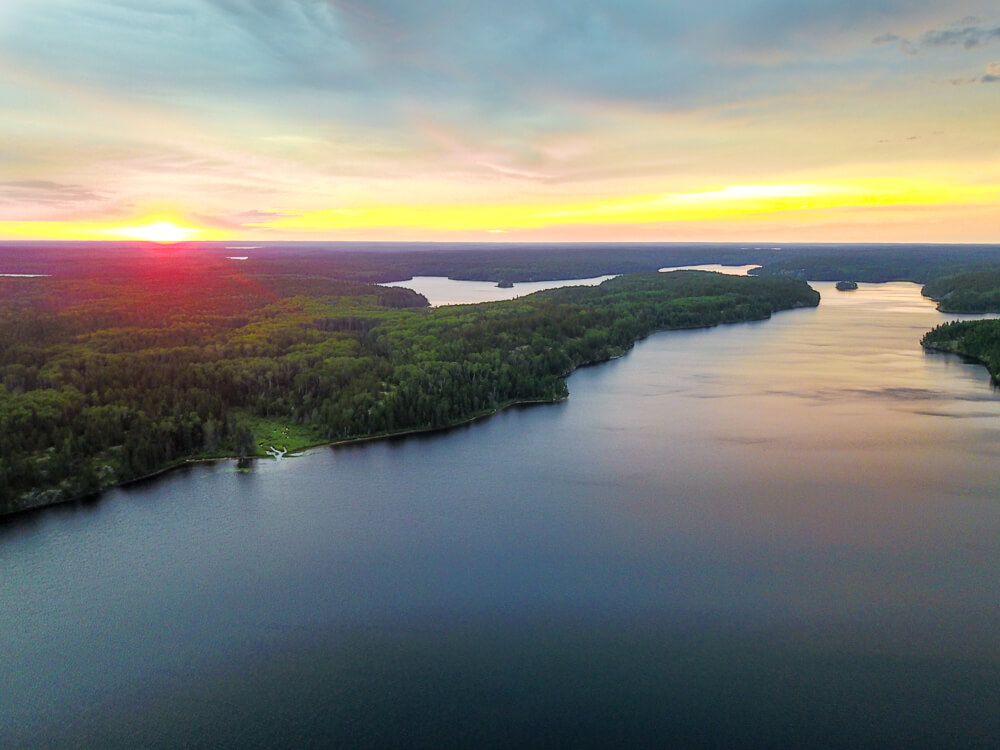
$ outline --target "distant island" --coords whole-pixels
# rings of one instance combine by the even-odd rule
[[[302,274],[297,264],[271,263],[255,274],[250,263],[211,262],[170,250],[134,256],[130,264],[57,262],[54,276],[42,278],[0,278],[0,512],[8,513],[81,497],[194,460],[272,455],[315,445],[442,428],[490,414],[515,403],[555,401],[567,397],[566,375],[579,366],[622,355],[638,339],[658,330],[699,327],[767,318],[775,311],[818,304],[819,295],[804,282],[783,278],[747,278],[692,271],[625,275],[593,287],[564,287],[503,302],[433,308],[416,292]]]
[[[839,281],[835,284],[835,288],[839,291],[850,291],[857,290],[858,286],[857,282],[851,281]]]
[[[499,288],[513,288],[514,284],[511,280],[501,280],[495,285]]]

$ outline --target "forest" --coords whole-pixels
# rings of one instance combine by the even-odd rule
[[[973,321],[953,321],[939,325],[924,335],[921,342],[925,349],[955,353],[982,363],[987,367],[994,381],[1000,380],[1000,320],[975,320]]]
[[[382,287],[310,273],[301,262],[252,265],[177,249],[155,249],[82,263],[58,258],[42,270],[50,276],[0,278],[0,513],[84,497],[196,458],[261,456],[268,447],[289,448],[445,427],[521,402],[558,400],[567,397],[566,375],[576,367],[623,354],[638,339],[661,329],[697,327],[765,318],[777,310],[818,304],[819,295],[804,282],[785,278],[748,278],[698,272],[646,273],[619,277],[596,287],[565,287],[505,302],[430,308],[425,298],[407,289]]]
[[[750,274],[765,276],[783,276],[820,281],[856,281],[877,283],[895,281],[908,281],[924,284],[936,279],[958,273],[989,269],[1000,270],[1000,247],[992,245],[860,245],[827,247],[793,247],[786,250],[785,257],[764,261],[761,268],[752,270]]]
[[[702,264],[761,265],[754,274],[832,281],[847,280],[875,282],[906,280],[921,283],[946,275],[987,268],[1000,269],[1000,245],[777,243],[599,243],[543,244],[321,242],[309,243],[275,242],[228,249],[226,243],[192,242],[175,245],[175,251],[212,262],[228,255],[248,255],[256,273],[309,275],[370,283],[401,281],[417,276],[444,276],[454,279],[517,283],[527,281],[580,278],[658,270],[664,267]],[[0,243],[0,273],[52,273],[62,276],[78,273],[80,246],[76,243]],[[126,271],[135,253],[148,252],[142,243],[101,243],[102,261],[112,275]]]
[[[924,286],[922,290],[923,295],[938,301],[938,309],[943,312],[964,313],[983,313],[1000,312],[1000,268],[995,268],[964,273],[952,274],[935,279]]]

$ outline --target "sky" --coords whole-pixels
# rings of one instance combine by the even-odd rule
[[[711,3],[665,0],[0,0],[0,239],[162,239],[243,240],[1000,242],[1000,7],[996,0],[961,2],[934,0],[717,0]]]

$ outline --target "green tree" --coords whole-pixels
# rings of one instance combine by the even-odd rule
[[[256,449],[254,435],[248,424],[244,421],[240,420],[236,424],[233,430],[233,440],[236,453],[240,459],[244,459],[253,454]]]

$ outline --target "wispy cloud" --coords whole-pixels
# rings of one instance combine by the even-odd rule
[[[299,218],[295,215],[283,212],[252,209],[250,210],[236,212],[224,215],[217,215],[202,213],[196,213],[192,215],[192,219],[201,225],[217,229],[227,230],[236,232],[245,231],[248,227],[261,225],[271,221]]]
[[[101,195],[78,185],[64,184],[46,180],[23,180],[19,181],[0,181],[0,202],[26,202],[62,205],[101,200]]]
[[[937,47],[960,46],[966,49],[971,49],[984,46],[1000,39],[1000,26],[987,27],[981,26],[970,26],[958,29],[933,30],[926,32],[920,40],[920,45],[924,47]]]
[[[96,210],[107,206],[111,200],[108,195],[77,184],[70,184],[41,179],[0,181],[0,220],[21,220],[64,215]]]
[[[892,33],[886,33],[875,37],[872,41],[873,44],[878,45],[903,41],[899,35]]]
[[[935,48],[958,47],[968,50],[984,47],[1000,40],[1000,25],[984,25],[978,18],[967,18],[949,28],[927,30],[914,40],[891,32],[882,34],[871,40],[874,45],[896,43],[901,50],[909,54],[917,54],[922,51]]]

